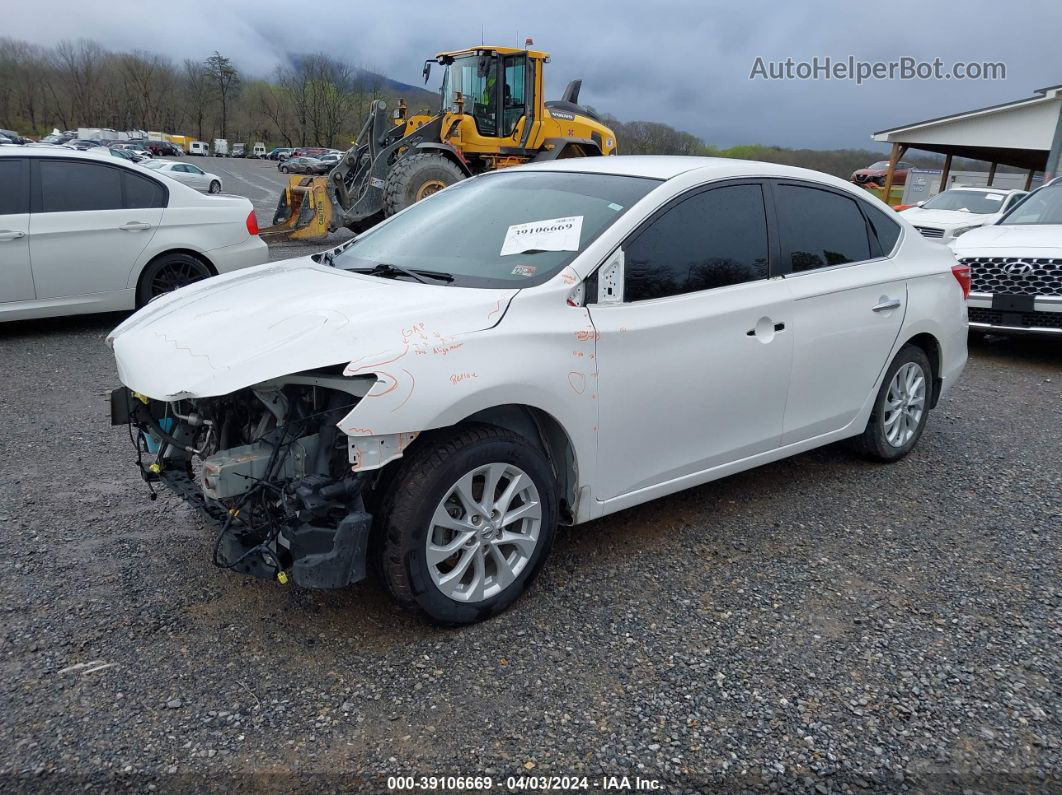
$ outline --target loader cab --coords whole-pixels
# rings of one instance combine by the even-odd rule
[[[544,54],[501,48],[480,48],[474,50],[438,55],[437,60],[444,68],[441,92],[443,114],[470,114],[479,136],[491,138],[508,138],[517,133],[520,120],[526,116],[534,118],[533,106],[538,64],[542,61]]]

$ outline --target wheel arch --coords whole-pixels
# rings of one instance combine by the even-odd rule
[[[929,409],[935,408],[940,395],[943,382],[941,371],[942,363],[942,352],[940,342],[934,335],[927,332],[921,332],[906,340],[905,345],[913,345],[921,349],[929,360],[932,371],[932,377],[933,390],[930,402]]]
[[[164,257],[175,254],[183,254],[191,256],[203,263],[210,271],[212,276],[216,276],[219,272],[213,262],[202,252],[187,248],[168,248],[151,256],[140,268],[133,286],[135,291],[135,295],[139,295],[140,286],[145,273],[151,264]]]
[[[494,425],[517,433],[542,450],[556,475],[559,493],[561,497],[561,518],[566,523],[574,523],[579,490],[578,465],[575,445],[560,421],[545,410],[527,404],[503,404],[480,410],[462,419],[457,425],[474,422]]]
[[[441,154],[454,163],[464,173],[466,177],[472,176],[472,171],[464,160],[459,151],[453,146],[448,144],[437,142],[422,142],[417,144],[414,150],[416,154]]]

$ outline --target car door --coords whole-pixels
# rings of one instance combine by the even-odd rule
[[[5,157],[0,159],[0,209],[0,303],[4,303],[34,299],[35,293],[30,263],[29,246],[30,223],[29,206],[29,164],[27,159]]]
[[[782,266],[792,297],[793,374],[790,380],[782,440],[783,446],[838,430],[851,423],[873,391],[878,377],[885,367],[903,321],[907,302],[906,281],[898,275],[895,261],[889,257],[900,233],[898,224],[869,203],[824,185],[794,181],[771,182],[778,227]]]
[[[167,194],[165,188],[155,180],[126,168],[79,159],[37,158],[32,173],[33,182],[30,256],[38,300],[118,291],[129,287],[130,273],[161,221]]]
[[[609,499],[687,476],[776,447],[781,433],[792,354],[789,317],[792,307],[784,280],[770,276],[771,245],[761,183],[745,181],[702,189],[673,201],[635,231],[614,256],[624,270],[622,303],[591,303],[589,310],[596,335],[597,376],[584,386],[599,398],[599,462],[602,475],[598,498]],[[596,278],[610,280],[606,270]]]

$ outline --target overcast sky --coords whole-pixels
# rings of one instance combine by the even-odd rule
[[[659,0],[475,2],[468,0],[414,0],[402,4],[319,0],[312,4],[264,0],[226,0],[222,3],[146,4],[141,0],[111,0],[97,9],[72,0],[55,0],[45,5],[14,0],[4,9],[1,34],[49,45],[65,38],[89,37],[112,49],[145,49],[177,59],[204,57],[216,49],[231,57],[243,71],[266,75],[291,55],[321,50],[381,72],[394,79],[419,85],[423,60],[438,51],[478,44],[483,30],[486,43],[512,45],[532,35],[536,48],[551,52],[547,83],[549,97],[558,97],[568,79],[584,78],[582,101],[625,120],[661,120],[723,147],[746,142],[812,148],[871,147],[871,131],[1032,95],[1034,89],[1062,83],[1062,2],[1055,0],[922,0],[785,2],[781,0]],[[928,61],[939,57],[947,70],[956,61],[1004,61],[1006,80],[840,81],[836,80],[774,81],[748,79],[756,61],[810,60],[813,56],[887,61],[907,56]]]

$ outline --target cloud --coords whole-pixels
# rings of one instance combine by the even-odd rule
[[[537,46],[553,53],[547,79],[547,93],[557,97],[569,79],[583,77],[583,101],[625,120],[656,120],[693,132],[712,144],[758,143],[821,148],[870,146],[870,132],[947,113],[1025,97],[1037,88],[1062,82],[1057,66],[1057,31],[1062,29],[1062,4],[1042,2],[1022,6],[990,0],[895,0],[887,5],[825,0],[813,4],[779,3],[774,0],[666,0],[569,3],[552,0],[534,5],[506,0],[492,3],[482,30],[486,43],[513,45],[532,35]],[[62,39],[93,38],[108,48],[150,50],[174,59],[202,58],[219,49],[244,71],[265,76],[295,53],[323,51],[418,86],[422,62],[437,51],[479,44],[485,4],[469,0],[415,1],[398,13],[387,5],[366,10],[339,0],[318,0],[311,9],[276,0],[232,0],[165,17],[150,12],[139,0],[111,0],[104,10],[86,11],[83,3],[55,0],[47,8],[25,2],[4,11],[4,35],[50,45]],[[851,56],[866,60],[892,60],[904,56],[941,61],[1004,61],[1008,79],[999,81],[877,81],[858,86],[854,82],[749,80],[756,57],[771,61]]]

